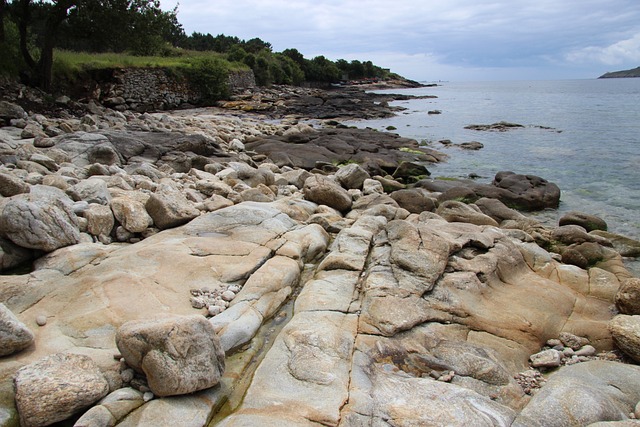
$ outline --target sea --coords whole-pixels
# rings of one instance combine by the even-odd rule
[[[349,122],[343,124],[394,132],[450,155],[446,162],[427,166],[434,178],[465,178],[475,174],[479,182],[490,182],[498,171],[512,171],[516,173],[537,175],[557,184],[561,190],[560,208],[531,214],[547,225],[556,225],[561,214],[575,210],[599,216],[607,222],[610,231],[640,240],[640,78],[602,79],[536,81],[439,82],[432,87],[378,91],[420,96],[432,95],[438,98],[419,98],[391,103],[405,109],[392,118]],[[524,125],[504,132],[464,129],[467,125],[496,123],[502,121]],[[454,144],[479,141],[484,147],[477,151],[464,150]],[[635,275],[640,277],[640,260],[624,261]],[[442,145],[441,140],[450,140],[452,145]]]

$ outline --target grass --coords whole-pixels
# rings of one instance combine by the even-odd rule
[[[88,70],[119,68],[171,68],[190,67],[195,61],[207,59],[221,60],[229,63],[229,70],[240,70],[248,68],[243,64],[228,62],[223,54],[212,52],[203,52],[182,50],[172,56],[136,56],[124,53],[92,53],[58,50],[54,51],[54,74],[72,76]]]

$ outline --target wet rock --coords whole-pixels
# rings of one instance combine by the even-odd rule
[[[22,323],[4,304],[0,303],[0,357],[9,355],[20,351],[30,346],[34,340],[34,336],[27,326]]]
[[[225,368],[224,353],[213,327],[202,315],[192,316],[172,316],[151,320],[127,322],[119,328],[116,334],[116,344],[128,364],[138,371],[145,374],[151,391],[158,396],[169,396],[192,393],[218,384]]]
[[[37,185],[32,187],[30,193],[11,197],[3,204],[0,216],[0,233],[21,247],[41,250],[49,252],[59,248],[77,243],[80,239],[80,235],[76,216],[73,212],[73,204],[70,198],[62,191],[53,187]]]
[[[640,257],[640,241],[616,234],[600,230],[594,230],[590,234],[602,237],[608,240],[612,243],[615,250],[620,253],[621,256],[626,257]]]
[[[396,179],[400,178],[409,181],[421,178],[430,175],[430,173],[425,166],[412,162],[406,161],[401,162],[393,173],[392,176]]]
[[[88,356],[72,354],[57,353],[26,366],[18,370],[14,379],[16,404],[20,417],[21,425],[28,427],[43,426],[64,420],[82,409],[87,407],[107,395],[109,388],[107,381],[94,362]]]
[[[559,223],[560,226],[569,225],[577,225],[582,227],[588,232],[595,230],[601,230],[606,231],[608,227],[606,222],[601,218],[597,217],[597,216],[575,211],[572,211],[565,214],[560,218]]]

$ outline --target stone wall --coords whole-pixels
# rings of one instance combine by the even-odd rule
[[[98,82],[98,88],[93,95],[106,106],[119,110],[153,111],[179,108],[189,105],[200,105],[200,94],[191,88],[188,81],[184,76],[173,73],[169,70],[156,68],[128,68],[124,69],[114,69],[108,77],[102,76]],[[229,74],[229,86],[232,92],[239,91],[256,86],[253,71],[248,71],[235,71]]]

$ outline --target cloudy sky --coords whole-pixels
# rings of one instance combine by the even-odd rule
[[[231,35],[244,39],[258,37],[272,44],[274,52],[296,47],[307,59],[322,54],[330,59],[367,60],[410,78],[423,81],[450,80],[497,80],[594,78],[605,72],[640,67],[640,0],[214,0],[179,0],[178,17],[188,35],[194,32]],[[162,0],[162,7],[169,9],[176,5],[175,0]]]

